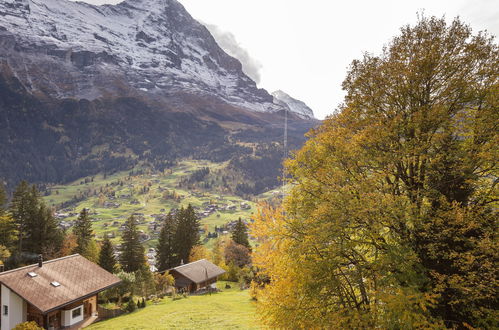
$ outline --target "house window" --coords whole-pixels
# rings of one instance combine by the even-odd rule
[[[7,305],[3,305],[3,315],[8,315],[8,306]]]
[[[82,310],[81,306],[80,308],[74,309],[72,312],[72,318],[76,318],[80,316],[81,316]]]

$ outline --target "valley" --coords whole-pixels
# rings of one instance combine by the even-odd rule
[[[249,221],[259,199],[266,200],[280,195],[277,190],[272,190],[260,195],[243,197],[235,195],[228,186],[235,186],[236,178],[227,168],[227,162],[219,163],[200,160],[183,160],[161,172],[139,166],[129,171],[122,171],[109,175],[99,174],[95,176],[82,178],[68,184],[47,186],[44,199],[46,204],[54,208],[56,217],[60,220],[61,226],[67,230],[71,228],[73,222],[83,208],[88,208],[92,221],[93,229],[98,239],[102,239],[104,234],[109,234],[118,245],[122,225],[129,216],[133,215],[138,219],[144,245],[148,247],[156,247],[157,238],[161,225],[161,220],[168,212],[191,204],[201,220],[202,228],[201,241],[210,248],[215,236],[227,234],[227,224],[239,218]]]

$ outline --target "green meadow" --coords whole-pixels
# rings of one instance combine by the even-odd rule
[[[241,291],[234,282],[230,284],[236,287],[229,289],[222,289],[222,292],[197,296],[190,296],[176,300],[165,298],[156,304],[149,302],[146,308],[127,314],[91,325],[88,329],[194,329],[256,329],[260,328],[255,312],[255,302],[251,300],[247,290]],[[218,287],[225,288],[225,282],[219,282]]]

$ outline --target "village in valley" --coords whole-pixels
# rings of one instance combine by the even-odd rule
[[[129,171],[96,175],[64,185],[45,186],[30,202],[50,207],[50,213],[45,220],[58,226],[52,230],[64,236],[64,241],[46,242],[47,246],[59,245],[60,252],[46,254],[50,260],[46,261],[40,253],[35,264],[0,273],[3,302],[8,314],[2,315],[2,328],[12,329],[19,321],[32,322],[47,328],[78,328],[90,326],[94,322],[113,318],[146,307],[156,309],[166,304],[170,309],[186,303],[178,301],[193,295],[192,300],[200,299],[218,301],[231,305],[235,298],[238,314],[231,322],[251,324],[255,308],[249,297],[247,289],[258,272],[251,265],[250,251],[254,242],[249,234],[249,228],[257,203],[261,200],[270,201],[280,196],[278,191],[271,191],[260,196],[238,196],[228,191],[229,183],[238,179],[220,163],[211,163],[207,161],[184,160],[160,172],[151,170],[145,165]],[[29,196],[29,189],[21,184],[15,192],[14,196]],[[119,325],[105,324],[106,329],[121,328],[123,323]],[[247,316],[241,318],[240,310],[246,310]],[[20,256],[29,264],[30,256]],[[101,323],[96,323],[97,330],[102,327]],[[42,294],[33,296],[34,291]],[[88,282],[93,284],[81,286]]]
[[[44,199],[46,203],[54,208],[54,215],[63,230],[70,231],[81,210],[85,207],[92,220],[92,227],[99,241],[105,233],[116,245],[116,256],[119,257],[121,234],[125,227],[125,221],[130,215],[134,216],[139,230],[141,243],[147,248],[146,254],[151,270],[156,271],[156,247],[163,220],[170,213],[174,215],[182,206],[192,205],[201,224],[200,235],[202,244],[211,248],[216,238],[230,235],[235,224],[240,218],[247,226],[258,202],[280,197],[279,190],[273,190],[258,196],[250,196],[246,198],[232,194],[222,185],[216,188],[217,181],[228,181],[228,175],[224,175],[224,164],[205,161],[185,160],[161,173],[141,168],[109,175],[99,175],[89,178],[84,178],[69,184],[47,187]],[[207,173],[201,177],[200,172]]]

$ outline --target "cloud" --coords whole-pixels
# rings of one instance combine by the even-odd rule
[[[251,56],[247,50],[240,45],[236,38],[234,34],[228,31],[224,31],[219,27],[215,25],[211,24],[203,23],[211,33],[219,45],[225,52],[234,57],[238,59],[242,64],[243,71],[247,75],[257,83],[260,83],[261,77],[260,72],[262,68],[262,64]]]

